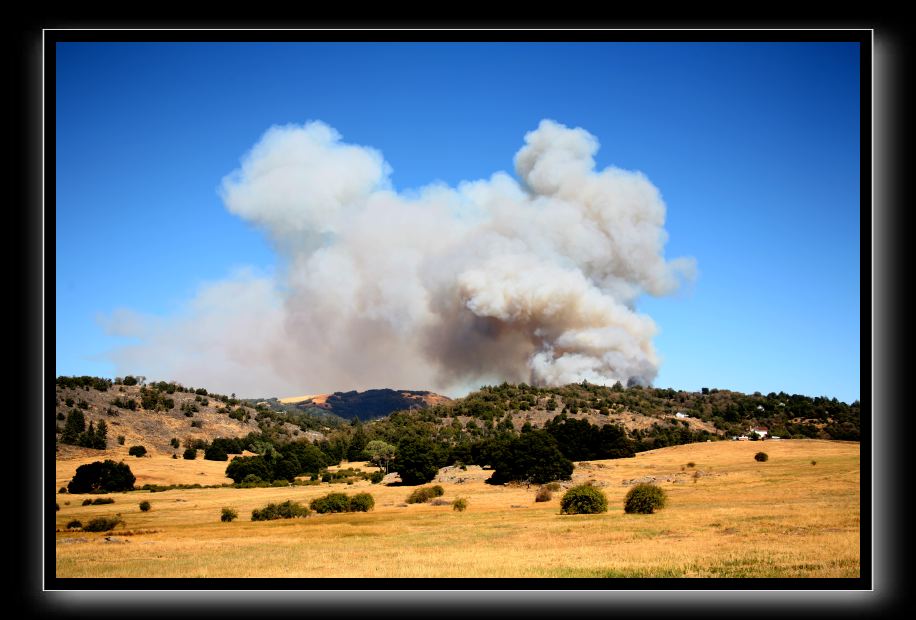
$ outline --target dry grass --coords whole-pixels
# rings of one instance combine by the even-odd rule
[[[593,479],[608,496],[610,511],[601,515],[559,516],[559,491],[550,502],[534,503],[537,488],[488,486],[472,474],[463,484],[437,480],[445,489],[444,499],[468,498],[468,509],[462,513],[429,504],[403,505],[409,487],[356,484],[279,488],[178,490],[159,493],[110,494],[118,499],[113,506],[80,506],[83,496],[61,496],[71,501],[56,514],[57,527],[63,530],[69,520],[120,513],[126,523],[108,535],[127,529],[135,533],[126,544],[106,543],[104,534],[57,532],[57,575],[63,577],[580,577],[592,576],[705,577],[855,577],[859,575],[859,444],[810,440],[700,443],[640,453],[636,458],[593,462],[576,467],[573,483]],[[288,499],[305,503],[331,489],[347,492],[370,491],[377,503],[370,513],[315,515],[305,519],[250,522],[251,509]],[[147,481],[163,484],[223,481],[225,463],[154,458],[128,460],[141,485]],[[661,484],[669,496],[668,507],[653,515],[626,515],[622,503],[628,487],[621,482],[649,475],[674,479]],[[58,486],[65,484],[77,463],[58,461]],[[229,524],[219,521],[222,506],[238,509],[239,519]],[[691,460],[702,475],[697,478],[680,468]],[[756,463],[753,456],[763,445],[771,460]],[[151,501],[152,510],[144,514],[137,505],[142,498]]]

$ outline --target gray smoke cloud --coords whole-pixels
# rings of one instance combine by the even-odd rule
[[[665,205],[658,191],[643,174],[612,167],[595,170],[596,138],[584,130],[545,120],[526,135],[514,161],[518,180],[503,172],[453,188],[438,184],[408,193],[395,192],[389,179],[393,171],[376,149],[344,143],[336,130],[321,122],[272,127],[222,182],[220,192],[227,210],[263,230],[278,252],[280,268],[273,274],[242,271],[223,281],[204,286],[182,315],[159,319],[122,311],[108,318],[112,332],[139,337],[141,343],[119,349],[111,355],[120,370],[224,390],[262,395],[386,387],[428,389],[456,395],[485,383],[524,381],[543,386],[585,381],[604,384],[653,381],[660,363],[652,343],[656,323],[634,308],[639,296],[671,294],[695,269],[693,259],[665,260]]]

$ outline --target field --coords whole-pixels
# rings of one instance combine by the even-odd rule
[[[494,486],[482,482],[491,473],[475,467],[443,470],[444,499],[467,498],[468,510],[456,513],[449,505],[404,504],[411,487],[358,484],[241,489],[229,488],[113,493],[114,505],[81,506],[87,495],[58,494],[56,569],[57,577],[772,577],[858,577],[860,568],[859,443],[813,440],[782,440],[761,442],[719,442],[690,444],[640,453],[635,458],[577,463],[573,483],[593,479],[609,497],[609,512],[599,515],[559,515],[560,491],[550,501],[535,503],[536,486]],[[124,459],[137,477],[137,484],[217,484],[230,481],[222,476],[226,463],[153,457],[132,458],[122,449],[109,451],[107,458]],[[250,510],[289,499],[304,503],[329,491],[370,492],[377,502],[374,511],[252,523]],[[627,515],[622,510],[627,481],[654,475],[669,496],[668,506],[654,515]],[[125,523],[107,534],[65,530],[67,522],[120,513]],[[97,455],[57,459],[56,489],[66,485],[79,463],[101,460]],[[240,519],[227,524],[219,520],[222,506],[235,507]],[[752,455],[761,450],[770,455],[767,462],[756,462]],[[152,510],[142,513],[137,505],[146,499]]]

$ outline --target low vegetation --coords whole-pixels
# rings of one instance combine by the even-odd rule
[[[424,487],[418,488],[411,492],[405,501],[409,504],[423,503],[428,502],[434,498],[442,496],[445,493],[443,487],[439,485],[435,485],[430,487]]]
[[[281,519],[305,517],[311,513],[308,507],[299,504],[290,500],[280,503],[270,503],[265,507],[261,509],[256,509],[252,511],[251,521],[260,521]]]
[[[584,484],[570,488],[561,499],[561,514],[596,514],[606,512],[608,508],[607,498],[601,490],[589,484]]]
[[[664,507],[667,503],[666,492],[660,487],[653,484],[637,484],[627,492],[624,502],[624,511],[629,514],[650,514]]]
[[[118,517],[98,517],[90,520],[83,528],[84,531],[91,532],[96,532],[109,531],[113,529],[118,525],[123,523],[123,520]]]
[[[228,507],[223,507],[221,513],[221,522],[230,522],[234,520],[238,517],[238,513],[234,508]]]
[[[321,514],[330,513],[353,512],[367,512],[373,509],[375,504],[373,497],[367,493],[359,493],[351,497],[343,493],[331,493],[324,496],[316,498],[311,501],[310,506],[314,511]]]
[[[755,460],[759,462],[765,462],[767,461],[769,457],[768,457],[767,453],[761,452],[757,452],[754,456]]]

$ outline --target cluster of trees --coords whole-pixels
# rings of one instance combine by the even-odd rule
[[[158,410],[165,411],[169,411],[175,407],[175,400],[166,396],[167,393],[174,393],[174,389],[170,392],[166,390],[160,390],[157,383],[156,387],[152,387],[148,388],[144,387],[140,387],[140,401],[142,408],[148,411],[154,411]],[[165,384],[171,387],[172,384]]]
[[[91,420],[87,428],[84,413],[79,409],[72,409],[67,415],[64,427],[61,432],[60,439],[62,443],[97,449],[105,449],[107,445],[107,423],[102,419],[96,427]]]
[[[133,490],[135,478],[128,465],[110,460],[104,460],[79,466],[67,487],[68,493],[83,493],[116,492]]]
[[[108,379],[90,376],[60,376],[56,378],[56,386],[59,388],[80,389],[81,388],[86,390],[91,389],[104,392],[108,390],[112,385],[112,381]]]
[[[272,445],[263,448],[263,452],[255,456],[234,458],[227,466],[226,475],[236,483],[247,481],[271,481],[282,480],[293,481],[298,475],[315,474],[332,463],[321,449],[307,441],[297,441],[276,447]]]

